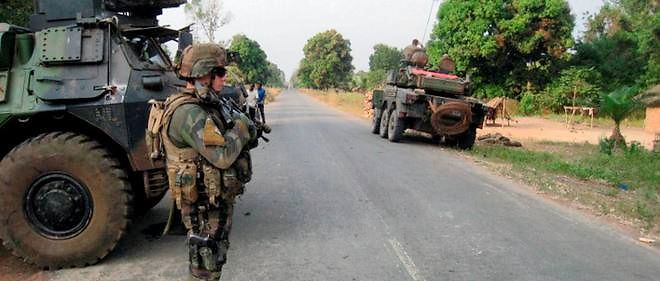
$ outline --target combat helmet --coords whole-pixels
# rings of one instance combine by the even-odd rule
[[[224,48],[217,44],[209,43],[197,44],[189,46],[183,51],[181,60],[178,71],[179,77],[186,80],[199,78],[211,72],[215,68],[225,66],[227,61],[226,52]]]

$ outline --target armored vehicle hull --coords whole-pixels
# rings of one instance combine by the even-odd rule
[[[463,149],[469,149],[474,145],[477,129],[482,127],[487,107],[476,100],[468,97],[470,92],[469,81],[451,75],[426,71],[418,68],[408,67],[402,69],[397,73],[391,73],[387,85],[384,89],[374,91],[373,98],[374,114],[371,131],[393,142],[398,142],[403,136],[404,130],[411,129],[427,133],[437,140],[443,139],[446,144]]]
[[[160,47],[163,42],[178,38],[181,32],[159,27],[155,18],[161,8],[175,6],[186,1],[146,1],[82,0],[39,0],[29,29],[0,23],[0,190],[0,240],[16,255],[40,267],[53,269],[94,264],[107,255],[122,237],[132,218],[154,206],[168,190],[164,163],[150,161],[144,139],[150,99],[162,100],[186,84],[175,76],[171,62]]]

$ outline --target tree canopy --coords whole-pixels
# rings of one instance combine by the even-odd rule
[[[576,46],[577,51],[572,64],[588,66],[594,68],[602,77],[601,86],[605,91],[610,92],[625,86],[634,86],[643,89],[660,83],[660,17],[657,13],[657,3],[653,5],[653,1],[620,0],[607,2],[598,12],[590,16],[587,23],[587,29],[581,41]]]
[[[268,73],[266,83],[266,85],[274,87],[283,87],[285,83],[286,79],[285,74],[275,63],[269,62],[268,67]]]
[[[370,71],[379,70],[383,70],[387,71],[395,69],[400,65],[400,61],[403,57],[402,51],[394,47],[389,46],[384,44],[377,44],[373,47],[374,51],[369,58],[369,65]]]
[[[33,1],[17,0],[5,0],[3,4],[0,7],[0,22],[10,23],[10,24],[22,26],[27,26],[29,22],[29,17],[33,12]]]
[[[476,85],[477,93],[484,95],[482,88],[497,92],[512,92],[517,95],[529,84],[536,88],[542,88],[551,80],[552,76],[568,57],[567,51],[574,43],[571,33],[574,26],[574,20],[568,4],[565,0],[494,0],[490,1],[470,0],[447,0],[440,5],[437,16],[438,24],[434,27],[428,47],[428,52],[432,63],[437,61],[445,53],[454,59],[459,72],[471,74]]]
[[[238,52],[242,61],[238,64],[238,68],[243,75],[246,83],[264,83],[268,80],[269,72],[269,64],[266,53],[261,48],[258,42],[255,41],[242,34],[238,34],[233,37],[229,49],[231,51]]]
[[[298,83],[303,86],[317,89],[340,88],[346,88],[351,80],[353,70],[350,41],[343,38],[343,36],[335,30],[329,30],[317,34],[308,40],[303,50],[305,55],[300,64],[298,72]]]

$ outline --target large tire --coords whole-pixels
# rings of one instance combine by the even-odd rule
[[[473,148],[476,138],[476,128],[472,127],[470,127],[467,131],[459,135],[455,136],[451,145],[463,150],[468,150]]]
[[[383,109],[382,111],[380,123],[379,135],[383,138],[388,138],[388,130],[389,114],[389,110],[387,109]]]
[[[405,130],[404,121],[403,119],[398,117],[398,112],[397,110],[393,110],[390,114],[389,122],[388,127],[388,137],[389,141],[394,142],[398,142],[401,140],[404,130]]]
[[[379,134],[380,130],[380,126],[382,111],[382,110],[378,108],[374,110],[374,116],[372,117],[371,132],[374,134]]]
[[[4,241],[4,245],[19,257],[42,268],[55,269],[95,264],[112,250],[123,235],[130,221],[132,197],[131,187],[126,173],[121,167],[120,163],[100,144],[85,136],[67,132],[56,132],[40,135],[24,142],[8,153],[0,163],[0,238]]]

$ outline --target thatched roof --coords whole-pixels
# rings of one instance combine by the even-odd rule
[[[644,103],[647,107],[660,107],[660,84],[657,85],[651,88],[639,96],[639,100]]]

